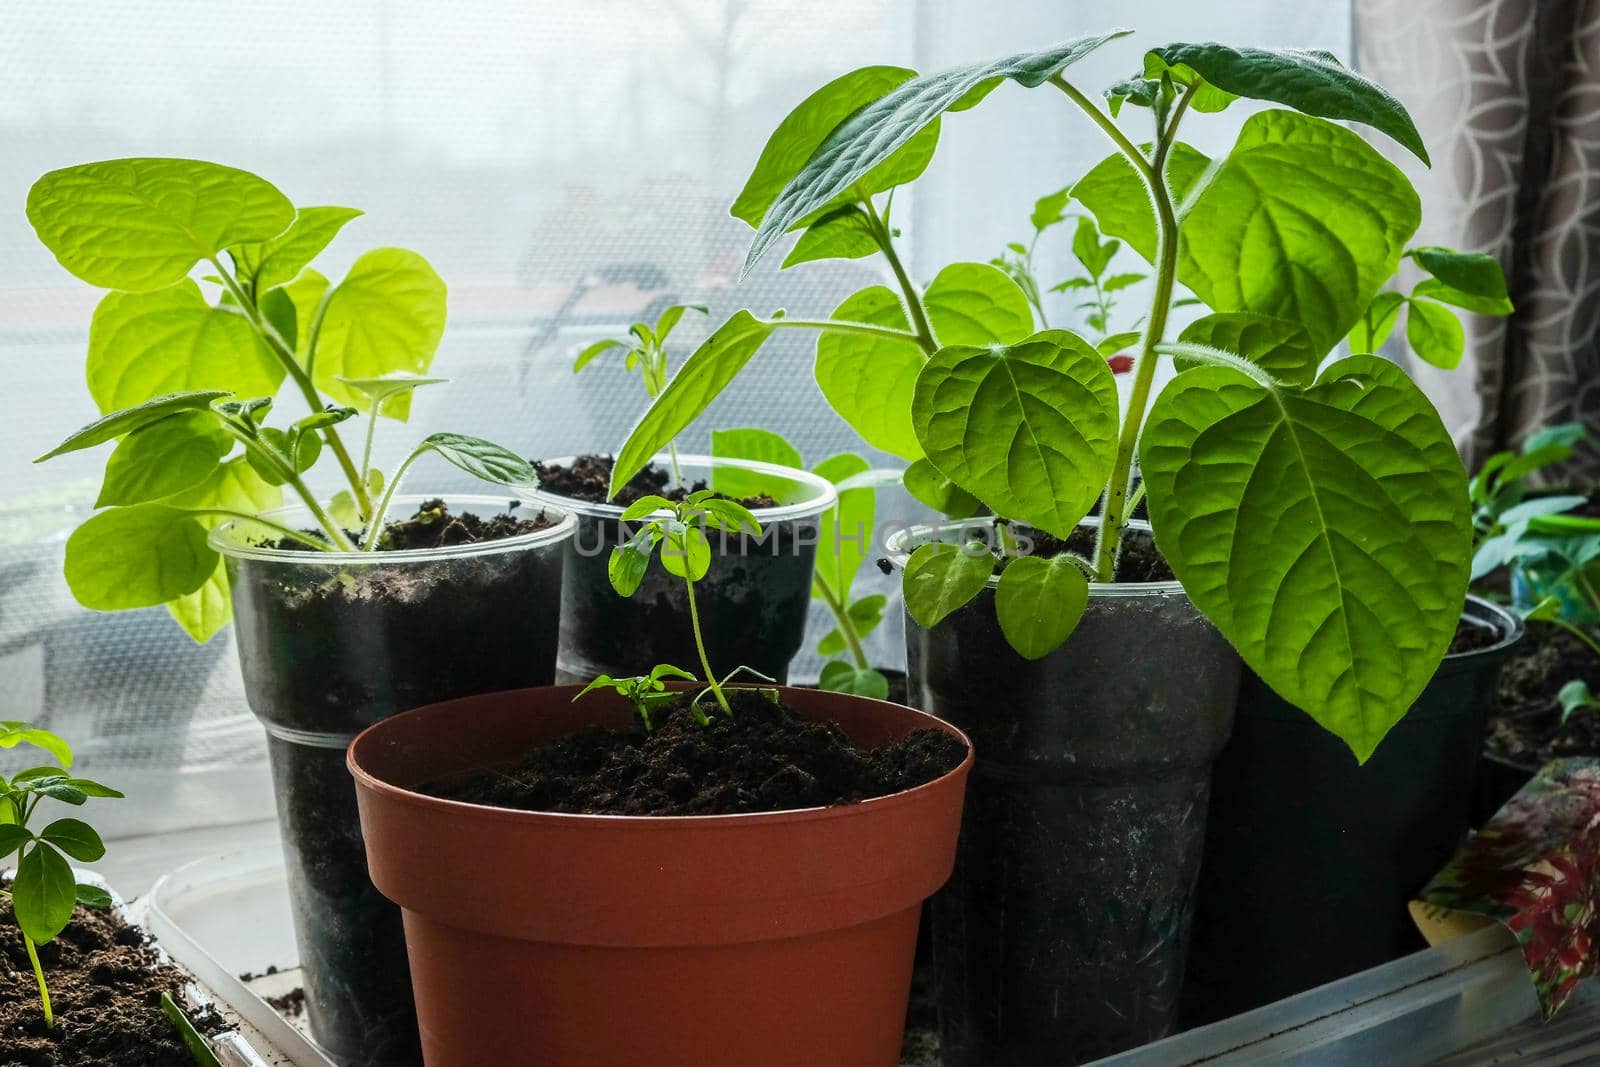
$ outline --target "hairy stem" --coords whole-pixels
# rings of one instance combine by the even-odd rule
[[[355,547],[340,528],[323,509],[300,477],[292,463],[256,436],[252,428],[248,430],[233,420],[225,417],[220,421],[227,432],[242,444],[244,448],[275,471],[282,481],[294,490],[313,519],[323,531],[335,549],[343,551],[352,551]]]
[[[401,462],[385,487],[380,501],[371,515],[366,533],[361,547],[362,551],[374,551],[381,536],[392,500],[408,469],[414,462],[429,450],[429,446],[424,445],[416,448]]]
[[[42,967],[33,940],[24,932],[23,937],[27,953],[37,982],[46,1028],[53,1028],[55,1024],[53,1011],[48,988]]]
[[[693,581],[686,574],[685,579],[692,630],[697,650],[708,686],[724,714],[731,718],[733,713],[729,702],[711,667],[703,639]]]
[[[300,365],[294,353],[282,337],[263,317],[254,301],[248,297],[238,283],[215,257],[208,259],[255,331],[295,383],[313,413],[322,411],[322,400],[307,369]],[[364,517],[371,511],[371,500],[361,476],[335,427],[327,425],[320,430],[325,442],[335,455],[349,483],[360,512]],[[322,317],[320,307],[312,328],[319,331]]]
[[[915,338],[926,354],[931,355],[938,349],[921,295],[912,283],[894,247],[892,235],[872,202],[871,197],[858,189],[858,197],[867,216],[873,236],[895,276],[904,297],[911,322],[914,328]]]
[[[847,333],[922,344],[918,335],[912,332],[884,326],[840,320],[822,320],[780,318],[762,321],[764,325],[775,328],[800,328]]]
[[[336,551],[335,547],[328,542],[259,516],[226,508],[197,508],[189,509],[190,513],[212,515],[255,524],[314,549],[321,551]]]

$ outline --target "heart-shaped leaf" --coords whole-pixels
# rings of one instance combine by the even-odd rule
[[[86,371],[90,392],[101,411],[108,412],[138,404],[156,395],[185,391],[225,389],[244,396],[274,396],[285,375],[285,369],[263,345],[246,319],[234,310],[208,305],[193,281],[185,280],[154,292],[107,294],[100,302],[91,321]]]
[[[1046,558],[1023,556],[1010,559],[1000,574],[996,589],[995,610],[1001,629],[1011,647],[1024,658],[1034,660],[1041,658],[1060,646],[1076,628],[1088,604],[1088,583],[1083,571],[1067,556]]]
[[[786,184],[798,173],[831,131],[860,108],[916,76],[914,70],[889,66],[868,66],[843,75],[814,92],[782,121],[764,148],[753,171],[729,212],[754,227],[759,225]],[[937,145],[938,129],[934,124],[890,160],[871,174],[860,184],[869,192],[877,192],[915,179],[925,168]]]
[[[445,283],[421,255],[404,249],[382,247],[363,254],[327,298],[315,353],[313,376],[318,387],[337,401],[366,411],[370,401],[365,393],[346,384],[345,379],[371,380],[398,372],[425,376],[437,349],[446,324],[447,294]],[[410,392],[391,395],[380,413],[403,422],[409,416]]]
[[[151,503],[107,510],[94,515],[75,530],[66,543],[65,576],[78,603],[95,610],[114,611],[153,606],[198,590],[217,567],[218,555],[206,545],[207,528],[188,512],[162,504]]]
[[[1416,127],[1402,104],[1379,85],[1343,66],[1335,56],[1323,50],[1238,48],[1212,43],[1177,43],[1153,50],[1147,55],[1146,76],[1184,67],[1196,73],[1211,85],[1235,96],[1284,104],[1308,115],[1366,124],[1387,134],[1427,164],[1430,160]]]
[[[39,237],[66,269],[85,281],[104,288],[141,292],[162,288],[183,279],[200,259],[216,259],[228,245],[266,240],[284,231],[296,218],[292,203],[270,183],[248,172],[208,162],[182,159],[134,158],[84,164],[46,173],[33,184],[28,196],[27,215]]]
[[[912,78],[848,113],[817,146],[763,214],[743,268],[746,274],[775,242],[805,217],[823,208],[907,144],[946,111],[973,106],[1005,78],[1030,88],[1040,85],[1108,41],[1131,32],[1120,30],[1076,38],[1045,51],[1015,54],[993,62],[969,64],[934,74]]]
[[[1170,383],[1153,406],[1141,439],[1141,462],[1156,539],[1190,597],[1269,686],[1346,741],[1363,762],[1421,692],[1450,644],[1465,596],[1471,535],[1465,472],[1441,420],[1423,394],[1397,366],[1376,357],[1358,356],[1339,361],[1305,392],[1276,389],[1233,368],[1212,366],[1186,371]]]
[[[313,206],[299,209],[293,221],[287,229],[264,242],[237,244],[228,250],[235,264],[236,271],[252,292],[263,293],[291,281],[321,253],[346,224],[363,213],[356,209],[331,206]]]
[[[1204,316],[1185,327],[1179,338],[1180,343],[1191,343],[1215,348],[1242,356],[1260,366],[1279,381],[1298,386],[1309,385],[1314,380],[1322,357],[1303,328],[1296,322],[1243,312],[1224,312]],[[1189,360],[1179,359],[1176,364],[1181,370],[1193,365]]]
[[[75,432],[55,448],[39,457],[34,462],[42,462],[60,455],[93,447],[127,434],[180,412],[207,410],[214,402],[231,394],[220,390],[199,390],[157,396],[128,408],[114,411]]]
[[[24,854],[18,865],[11,890],[15,916],[24,933],[37,944],[48,944],[67,926],[76,908],[76,882],[67,860],[50,844],[38,843]]]
[[[1050,330],[1011,345],[945,347],[933,356],[917,378],[912,418],[930,463],[1003,517],[1020,520],[1061,537],[1067,537],[1098,498],[1110,474],[1118,431],[1116,382],[1106,360],[1087,341],[1067,331]]]
[[[912,461],[923,456],[909,413],[916,380],[927,357],[915,341],[825,330],[818,338],[815,377],[829,405],[871,445]],[[922,297],[931,327],[941,345],[1007,343],[1023,339],[1033,331],[1033,314],[1025,294],[1006,273],[988,264],[956,263],[941,269]],[[883,286],[874,286],[847,297],[834,311],[830,318],[910,330],[900,295]]]
[[[215,414],[208,410],[180,412],[141,427],[123,437],[109,459],[96,507],[136,504],[162,499],[196,486],[212,474],[233,445],[233,440],[222,428]]]
[[[962,546],[945,543],[931,543],[918,547],[908,560],[905,570],[903,591],[906,610],[918,625],[930,629],[956,610],[973,600],[985,587],[994,569],[995,559],[986,546],[981,544]]]
[[[887,678],[879,671],[870,667],[858,668],[852,663],[842,660],[833,660],[824,664],[820,674],[818,688],[829,691],[850,694],[871,699],[882,700],[888,697],[889,688]]]
[[[613,495],[703,412],[752,357],[771,334],[773,327],[741,309],[711,335],[691,354],[629,434],[614,463],[609,496]]]
[[[1423,299],[1412,299],[1407,309],[1406,335],[1408,344],[1416,355],[1432,365],[1448,370],[1456,369],[1464,355],[1465,335],[1460,321],[1454,312],[1439,304]]]

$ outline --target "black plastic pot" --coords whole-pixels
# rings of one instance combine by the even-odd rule
[[[1480,827],[1491,818],[1531,780],[1540,768],[1537,764],[1524,764],[1511,761],[1486,752],[1480,755],[1475,778],[1472,823],[1474,828]]]
[[[1214,759],[1227,737],[1241,671],[1237,654],[1174,582],[1094,586],[1082,623],[1062,647],[1036,662],[1023,659],[1008,646],[995,618],[992,588],[929,631],[906,619],[911,702],[968,731],[976,751],[954,879],[934,901],[933,940],[942,1053],[946,1067],[999,1067],[1081,1063],[1157,1039],[1169,1033],[1175,1020]],[[911,531],[891,541],[891,558],[903,565],[910,547],[933,536],[960,544],[975,522]]]
[[[764,537],[709,535],[713,555],[709,572],[696,586],[696,599],[710,663],[719,676],[744,665],[785,683],[790,662],[803,643],[817,543],[818,518],[837,498],[830,482],[807,472],[757,462],[681,455],[678,466],[688,484],[701,481],[743,496],[752,482],[727,482],[729,474],[760,477],[759,487],[780,502],[777,507],[754,509]],[[621,521],[622,507],[586,502],[537,490],[528,499],[565,509],[578,516],[578,530],[565,549],[557,679],[562,682],[586,682],[600,674],[619,676],[642,674],[661,662],[702,673],[689,622],[685,582],[653,560],[636,594],[622,598],[609,583],[608,561],[611,550],[631,537],[639,524]],[[545,461],[552,465],[566,465],[572,456]]]
[[[1474,783],[1490,699],[1500,665],[1524,632],[1520,618],[1473,596],[1464,614],[1501,634],[1495,645],[1446,657],[1423,694],[1363,766],[1345,745],[1246,671],[1232,738],[1218,760],[1183,1011],[1184,1025],[1199,1025],[1234,1015],[1372,967],[1426,946],[1408,913],[1407,903],[1456,852],[1472,824]]]
[[[369,883],[353,782],[345,765],[345,748],[364,727],[401,711],[457,697],[548,684],[553,681],[562,543],[571,537],[576,520],[549,509],[558,524],[533,534],[475,545],[380,554],[285,551],[251,546],[260,529],[247,523],[229,524],[212,533],[212,545],[226,557],[241,668],[248,701],[267,731],[308,1018],[314,1038],[341,1067],[399,1067],[421,1063],[400,912]],[[503,508],[505,498],[447,497],[451,510],[494,514]],[[303,512],[289,510],[272,517],[296,528],[311,526]],[[425,498],[396,499],[396,515]]]

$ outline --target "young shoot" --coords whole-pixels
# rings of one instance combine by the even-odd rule
[[[109,907],[112,901],[105,889],[77,882],[67,857],[84,862],[97,862],[107,851],[99,835],[87,822],[73,818],[58,818],[36,829],[37,808],[47,799],[81,808],[89,798],[123,798],[122,792],[70,773],[74,755],[66,742],[56,735],[21,721],[0,722],[0,750],[24,745],[45,751],[56,763],[30,767],[0,778],[0,855],[15,858],[10,884],[0,888],[0,894],[9,898],[36,979],[45,1025],[54,1028],[55,1017],[37,947],[52,942],[70,922],[76,906]]]
[[[775,681],[749,667],[739,666],[719,681],[710,663],[703,636],[695,587],[709,570],[712,553],[706,530],[719,530],[724,536],[746,534],[760,538],[763,529],[748,509],[737,502],[719,496],[713,490],[699,490],[676,502],[657,495],[644,496],[623,511],[622,521],[643,523],[629,540],[613,549],[608,562],[608,576],[615,591],[630,598],[641,585],[652,559],[658,558],[665,571],[683,580],[687,594],[691,628],[706,687],[694,696],[689,707],[701,726],[711,721],[701,704],[708,695],[727,717],[734,713],[723,689],[741,673],[769,682]],[[644,680],[634,679],[620,683],[635,692],[646,691]],[[619,683],[596,679],[589,688],[608,685],[621,691]],[[651,673],[673,671],[678,669],[659,666]]]
[[[671,333],[688,310],[709,315],[709,308],[700,302],[670,306],[661,313],[653,327],[645,322],[636,322],[629,327],[629,339],[604,339],[584,347],[577,355],[573,367],[574,373],[580,372],[598,357],[613,350],[624,350],[626,370],[639,374],[650,400],[654,401],[664,389],[669,377],[669,359],[666,343]],[[675,442],[667,442],[674,485],[684,486]]]
[[[434,434],[421,441],[387,479],[371,462],[378,417],[407,420],[415,388],[443,381],[425,376],[444,332],[447,287],[421,255],[399,248],[377,248],[359,256],[343,279],[334,283],[310,264],[360,211],[336,207],[295,207],[277,188],[254,174],[212,163],[179,159],[127,159],[86,164],[50,172],[33,184],[26,210],[38,236],[67,270],[106,290],[91,323],[86,378],[101,416],[38,460],[114,442],[94,514],[74,533],[66,546],[66,578],[77,600],[88,608],[111,611],[165,604],[192,638],[208,641],[229,619],[221,558],[205,543],[209,529],[230,519],[312,551],[375,551],[400,477],[418,457],[432,453],[498,486],[533,484],[532,467],[507,449],[465,434]],[[304,505],[314,534],[261,517],[284,504],[285,490]],[[329,501],[320,500],[307,486],[318,462],[335,465],[345,486]],[[340,434],[345,423],[366,414],[359,460]],[[285,382],[304,410],[273,425]]]
[[[595,690],[609,688],[626,699],[648,732],[653,730],[652,716],[657,709],[675,700],[678,696],[667,687],[666,679],[673,678],[694,682],[699,680],[695,674],[670,664],[657,664],[648,675],[618,678],[603,674],[595,678],[573,698],[574,702]]]

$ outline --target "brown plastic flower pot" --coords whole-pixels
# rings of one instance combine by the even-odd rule
[[[620,697],[600,692],[572,704],[577,686],[512,691],[452,701],[396,716],[365,730],[349,748],[372,881],[402,909],[425,1058],[429,1067],[534,1064],[544,1067],[814,1067],[895,1067],[899,1054],[921,904],[951,875],[971,754],[957,769],[919,788],[855,804],[775,813],[684,817],[591,816],[515,811],[440,799],[413,791],[418,785],[508,761],[527,749],[590,724],[621,726],[631,713]],[[836,722],[856,743],[874,748],[928,727],[966,739],[955,728],[909,708],[832,692],[782,688],[783,701],[809,719]]]

